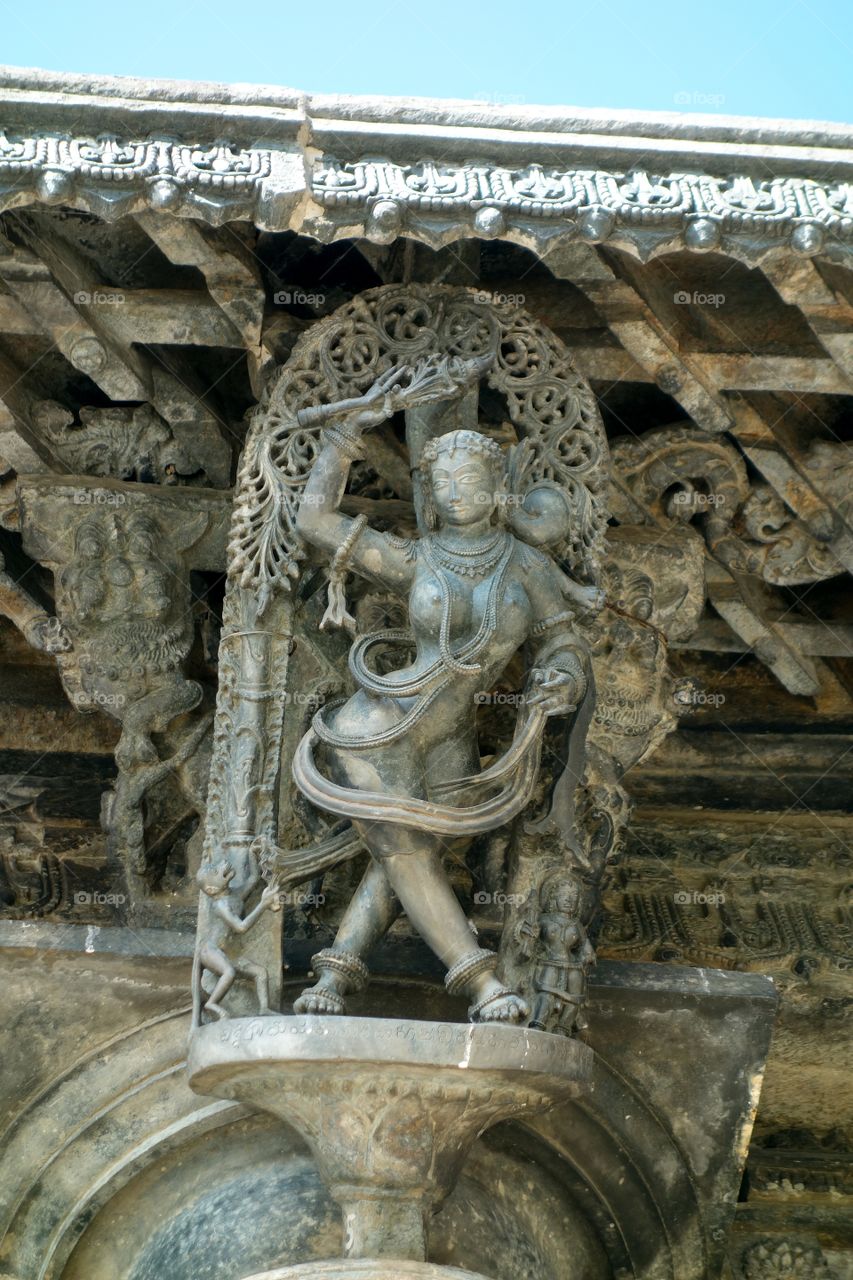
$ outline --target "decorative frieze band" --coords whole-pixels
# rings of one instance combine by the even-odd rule
[[[288,227],[293,204],[305,193],[305,169],[301,149],[244,148],[226,141],[200,145],[164,139],[129,141],[106,135],[92,138],[53,134],[30,136],[0,129],[0,210],[38,202],[73,205],[109,219],[148,208],[195,217],[215,225],[238,218],[253,218],[265,225],[282,229]]]
[[[378,159],[344,162],[321,156],[310,178],[302,147],[244,147],[222,140],[210,145],[159,139],[129,142],[114,136],[91,138],[54,134],[31,136],[0,130],[0,209],[39,201],[74,205],[108,218],[147,206],[216,223],[248,217],[269,230],[301,228],[326,240],[345,234],[363,234],[382,244],[402,234],[432,242],[466,234],[551,241],[562,232],[594,243],[612,238],[645,254],[674,242],[695,251],[728,250],[751,256],[786,245],[799,254],[837,253],[853,240],[853,188],[846,181],[828,184],[802,177],[716,177],[694,173],[654,174],[639,170],[621,173],[587,169],[568,171],[533,163],[517,170],[481,162],[462,164],[422,160],[409,165]],[[298,202],[310,192],[315,208],[293,218]]]
[[[670,238],[673,230],[681,234],[685,247],[701,252],[722,247],[727,237],[736,236],[777,244],[788,239],[796,253],[813,254],[824,249],[827,239],[853,240],[853,187],[846,182],[829,186],[804,178],[755,179],[744,175],[722,178],[692,173],[658,175],[637,170],[625,173],[584,170],[564,171],[534,163],[518,170],[481,164],[438,164],[428,160],[411,166],[376,160],[343,163],[327,158],[313,176],[314,199],[338,217],[357,206],[368,209],[367,229],[373,239],[391,238],[404,228],[407,213],[419,218],[467,219],[481,236],[502,237],[517,223],[570,222],[582,239],[596,243],[620,232]]]

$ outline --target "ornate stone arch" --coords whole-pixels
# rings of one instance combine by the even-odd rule
[[[229,571],[243,588],[266,594],[283,573],[297,578],[303,553],[293,529],[299,495],[319,450],[320,430],[301,427],[295,418],[298,410],[364,392],[382,370],[401,360],[413,363],[432,353],[472,359],[494,353],[494,363],[487,376],[488,385],[505,396],[511,421],[532,450],[526,477],[553,481],[568,490],[577,514],[577,527],[563,553],[580,577],[596,577],[606,522],[606,444],[600,415],[588,383],[574,370],[568,349],[556,335],[520,307],[492,304],[481,291],[452,286],[408,284],[381,286],[359,295],[305,333],[255,411],[240,470],[228,560]]]

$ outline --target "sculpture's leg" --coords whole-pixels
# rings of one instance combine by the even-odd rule
[[[553,998],[540,991],[533,1002],[529,1025],[534,1029],[547,1030],[553,1003]]]
[[[223,1019],[229,1017],[220,1002],[231,988],[236,976],[236,970],[224,954],[219,948],[203,948],[200,954],[200,960],[202,967],[219,976],[213,991],[204,1005],[204,1010],[213,1014],[218,1018]]]
[[[122,730],[115,752],[116,763],[121,770],[132,769],[136,764],[156,762],[159,758],[149,735],[155,732],[163,732],[178,715],[194,709],[202,699],[202,689],[198,683],[176,675],[170,682],[150,690],[137,700],[125,705],[121,716]]]
[[[333,946],[315,957],[312,962],[319,978],[315,986],[304,991],[294,1004],[295,1013],[344,1013],[344,996],[367,979],[362,960],[382,937],[400,913],[400,903],[390,884],[381,863],[372,859],[342,919]]]
[[[260,1015],[270,1015],[279,1012],[270,1008],[269,1003],[269,977],[265,966],[249,961],[245,961],[237,966],[239,974],[248,978],[254,982],[258,1004],[258,1011]]]
[[[472,1001],[473,1016],[479,1015],[482,1020],[515,1021],[527,1017],[528,1010],[521,998],[507,990],[495,976],[496,956],[477,947],[470,925],[444,871],[440,853],[442,842],[430,834],[378,823],[358,827],[366,844],[381,861],[386,875],[412,924],[448,969],[446,984],[452,995],[464,990]]]

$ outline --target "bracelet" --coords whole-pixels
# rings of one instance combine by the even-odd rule
[[[558,626],[574,622],[575,618],[575,614],[571,611],[564,611],[542,620],[538,622],[532,627],[531,632],[532,636],[539,636],[551,629]]]
[[[368,522],[366,514],[360,514],[353,520],[352,525],[340,546],[336,551],[330,564],[330,576],[342,577],[346,573],[348,562],[356,543]]]
[[[363,458],[364,443],[362,435],[346,427],[343,422],[334,426],[328,427],[322,432],[322,439],[324,443],[331,443],[346,457],[351,461]]]

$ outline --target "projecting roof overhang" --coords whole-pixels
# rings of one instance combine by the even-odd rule
[[[639,117],[627,112],[404,99],[309,95],[290,89],[87,76],[0,68],[0,210],[40,202],[69,205],[109,219],[151,208],[216,224],[247,218],[266,230],[296,230],[324,241],[360,235],[384,244],[403,234],[436,247],[466,237],[510,240],[540,252],[571,241],[608,242],[645,260],[673,249],[719,250],[750,263],[793,253],[848,261],[853,239],[853,136],[847,125],[660,113]]]

